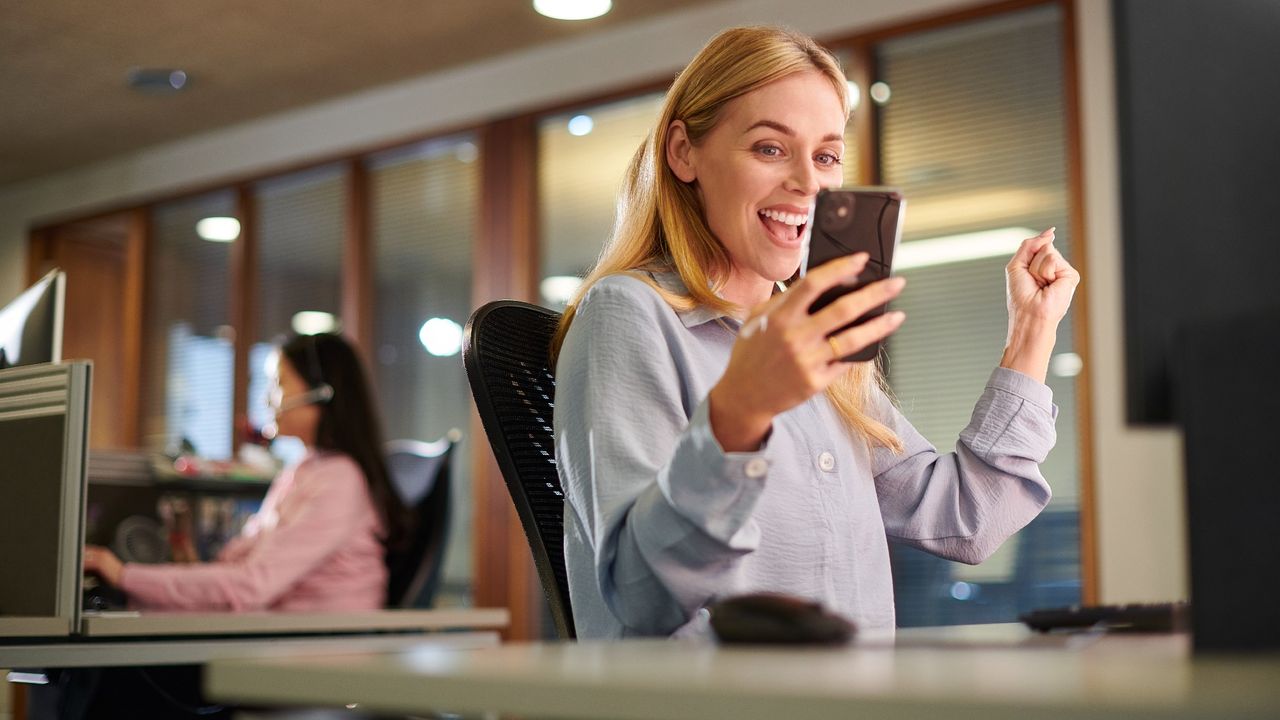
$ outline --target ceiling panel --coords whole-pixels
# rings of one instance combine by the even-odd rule
[[[613,11],[599,19],[574,23],[547,19],[534,12],[528,0],[471,0],[462,3],[425,0],[324,0],[219,0],[207,2],[136,0],[126,3],[88,3],[65,0],[8,0],[0,4],[0,185],[132,152],[141,148],[489,57],[596,31],[713,0],[615,0]],[[190,74],[188,89],[171,96],[145,96],[126,87],[126,75],[131,67],[181,67]]]

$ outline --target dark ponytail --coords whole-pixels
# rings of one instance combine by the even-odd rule
[[[332,391],[327,402],[320,405],[320,416],[315,436],[315,449],[341,452],[353,459],[363,472],[373,501],[382,519],[386,534],[382,541],[388,549],[400,548],[409,535],[410,513],[391,484],[385,461],[381,428],[364,370],[353,347],[340,336],[332,334],[295,335],[281,346],[281,354],[313,390],[328,384]]]

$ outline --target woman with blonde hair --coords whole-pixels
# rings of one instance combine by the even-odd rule
[[[952,559],[977,564],[1040,511],[1051,495],[1038,467],[1053,445],[1056,410],[1043,380],[1059,324],[1080,277],[1052,246],[1052,229],[1024,242],[1007,267],[1009,334],[1004,353],[953,453],[938,453],[890,402],[875,363],[845,363],[839,359],[890,335],[905,319],[895,311],[847,330],[837,330],[900,293],[905,280],[893,278],[870,285],[811,315],[806,310],[824,290],[854,280],[867,261],[865,253],[825,264],[797,281],[806,222],[818,190],[840,184],[844,129],[849,115],[844,74],[832,56],[806,36],[774,27],[741,27],[717,34],[676,78],[652,132],[632,159],[620,196],[614,235],[563,317],[553,350],[557,355],[556,453],[566,498],[565,553],[576,632],[582,638],[669,634],[690,626],[702,608],[719,598],[754,591],[779,591],[819,601],[866,628],[893,628],[894,609],[887,539]]]

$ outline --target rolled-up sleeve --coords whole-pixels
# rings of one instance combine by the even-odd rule
[[[952,453],[941,454],[913,428],[882,393],[876,397],[874,410],[880,420],[896,431],[905,448],[901,454],[878,448],[872,455],[878,500],[889,538],[956,561],[975,564],[985,559],[1006,539],[1033,519],[1048,504],[1052,493],[1039,467],[1055,443],[1056,410],[1049,387],[1015,371],[996,367]]]
[[[680,379],[685,369],[667,341],[678,321],[657,295],[634,278],[614,277],[596,284],[583,300],[563,346],[557,369],[556,456],[568,506],[567,522],[576,522],[592,548],[593,587],[583,585],[585,578],[571,577],[570,590],[575,612],[586,610],[586,595],[596,594],[628,634],[667,634],[681,626],[710,598],[740,557],[758,547],[761,532],[752,515],[767,478],[770,461],[767,448],[748,453],[724,453],[712,434],[706,398],[691,397]]]

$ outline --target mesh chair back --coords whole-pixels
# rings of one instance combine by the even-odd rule
[[[575,637],[563,553],[564,498],[557,472],[552,427],[555,387],[554,374],[549,362],[549,347],[560,317],[556,312],[518,301],[497,301],[482,306],[470,318],[464,333],[463,358],[470,386],[487,436],[529,542],[539,576],[559,637],[570,640]]]
[[[386,443],[386,462],[390,480],[401,500],[410,510],[413,523],[409,539],[403,547],[388,551],[385,559],[389,571],[387,601],[388,608],[427,608],[432,606],[440,581],[449,529],[451,484],[451,459],[455,438],[447,437],[432,443],[409,440],[397,440]]]

